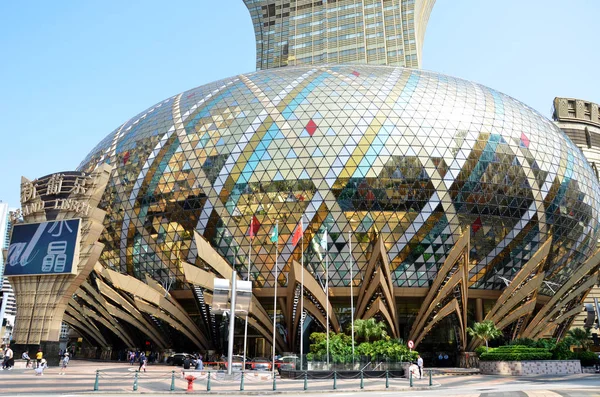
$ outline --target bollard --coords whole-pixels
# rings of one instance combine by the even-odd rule
[[[240,387],[240,391],[244,391],[244,371],[241,372]]]
[[[98,391],[99,385],[99,370],[96,370],[96,373],[94,386],[93,390],[96,391]]]
[[[337,388],[337,371],[334,371],[333,378],[333,389],[336,390]]]
[[[360,375],[360,389],[364,389],[364,373],[362,369],[361,368]]]
[[[307,380],[307,373],[305,370],[304,375],[304,390],[306,391],[308,387]]]
[[[432,370],[429,370],[429,386],[432,386]]]
[[[389,387],[389,372],[387,369],[385,374],[386,378],[385,387],[387,390]]]
[[[412,387],[413,387],[413,382],[412,371],[409,371],[409,386]]]
[[[275,391],[277,390],[276,383],[276,377],[274,373],[273,375],[273,381],[272,390]]]
[[[136,370],[135,373],[134,378],[133,391],[137,391],[138,389],[138,370]]]
[[[211,391],[210,378],[210,371],[208,371],[207,380],[207,391]]]
[[[173,369],[172,373],[171,382],[170,391],[174,391],[175,389],[175,372]]]

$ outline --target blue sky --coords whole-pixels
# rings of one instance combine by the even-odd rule
[[[175,2],[152,0],[34,1],[0,2],[0,114],[1,120],[0,199],[15,207],[19,205],[19,187],[21,174],[32,179],[51,173],[75,169],[88,152],[106,135],[128,119],[159,101],[188,89],[236,74],[255,71],[254,37],[250,18],[242,0],[182,0]],[[600,80],[597,72],[600,59],[596,26],[600,10],[600,0],[495,0],[438,0],[429,22],[423,53],[423,68],[478,82],[515,97],[549,117],[553,98],[557,96],[577,97],[600,103]]]

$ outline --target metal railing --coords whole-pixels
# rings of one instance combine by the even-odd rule
[[[176,370],[164,372],[160,371],[138,372],[140,371],[116,372],[112,370],[96,370],[93,386],[93,391],[105,392],[116,391],[142,391],[155,392],[185,390],[190,391],[214,390],[225,391],[265,391],[269,390],[292,391],[321,390],[327,389],[338,390],[385,390],[391,388],[395,390],[409,389],[416,386],[421,387],[439,386],[433,382],[431,370],[425,371],[423,379],[414,379],[412,372],[406,377],[393,377],[388,369],[375,375],[371,371],[367,377],[364,371],[333,371],[325,373],[321,371],[294,371],[294,376],[283,379],[273,372],[261,371],[238,371],[228,376],[225,371]]]

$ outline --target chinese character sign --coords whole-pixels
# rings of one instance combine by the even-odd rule
[[[66,220],[14,225],[6,262],[5,276],[34,275],[76,273],[79,253],[79,241],[80,219],[70,219]]]

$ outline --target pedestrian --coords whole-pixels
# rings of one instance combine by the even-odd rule
[[[183,368],[184,370],[188,369],[188,370],[190,369],[191,361],[189,357],[187,356],[186,356],[183,361]]]
[[[39,348],[37,353],[36,354],[36,361],[37,363],[36,368],[39,368],[41,363],[43,359],[43,353],[41,348]]]
[[[138,371],[142,370],[143,367],[144,371],[145,373],[145,367],[147,360],[146,356],[144,352],[141,352],[139,356],[139,366]]]
[[[419,378],[422,378],[423,374],[423,360],[420,355],[418,355],[417,362],[418,367],[419,371]]]
[[[22,359],[26,360],[26,368],[29,368],[31,365],[31,359],[29,355],[28,356],[28,351],[24,351],[22,355]]]
[[[11,346],[7,345],[7,349],[5,355],[5,357],[8,357],[7,364],[7,368],[8,370],[12,370],[14,365],[14,355],[13,350],[9,347]]]
[[[203,356],[200,354],[197,359],[195,369],[198,370],[203,370]]]
[[[47,360],[42,358],[38,364],[38,366],[35,370],[36,374],[36,376],[42,376],[43,374],[44,369],[47,367]]]
[[[13,364],[14,366],[13,352],[9,345],[6,345],[5,348],[4,352],[4,356],[2,370],[12,370]]]
[[[2,370],[5,370],[7,366],[7,361],[6,348],[5,344],[4,346],[3,344],[1,348],[3,353]]]
[[[61,370],[59,373],[59,375],[63,375],[66,373],[66,369],[70,360],[68,352],[65,352],[63,357],[61,361]]]

